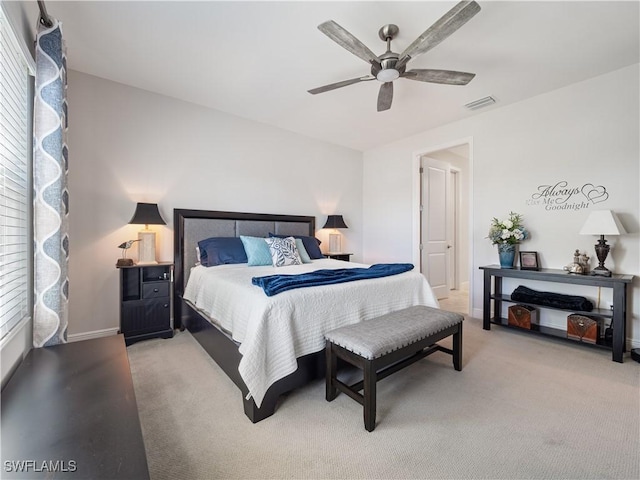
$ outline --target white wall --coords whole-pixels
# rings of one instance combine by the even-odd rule
[[[574,249],[586,250],[596,266],[594,248],[596,237],[578,235],[580,228],[591,210],[605,208],[617,212],[629,235],[609,239],[613,249],[605,265],[617,273],[640,275],[639,231],[640,203],[638,188],[640,176],[639,128],[639,68],[638,64],[524,101],[478,114],[465,120],[446,125],[364,153],[364,258],[366,262],[389,261],[411,261],[413,254],[414,223],[412,219],[414,186],[412,167],[416,153],[429,151],[440,145],[471,137],[473,148],[472,198],[473,214],[470,236],[473,243],[473,269],[471,273],[474,317],[481,318],[482,282],[479,266],[498,263],[496,249],[486,238],[491,218],[504,216],[511,210],[522,214],[533,236],[520,247],[539,252],[542,267],[560,268],[571,262]],[[541,205],[528,204],[540,185],[553,184],[560,181],[579,186],[590,183],[605,186],[609,195],[606,201],[586,209],[548,211]],[[628,305],[630,324],[627,333],[635,345],[640,345],[640,279],[636,276]],[[542,284],[547,291],[563,291],[572,290],[561,284]],[[598,292],[579,286],[583,295],[595,300]],[[608,302],[609,289],[603,289],[602,303]],[[550,318],[551,323],[564,321],[559,318]]]
[[[173,256],[173,208],[203,209],[244,212],[316,215],[316,228],[321,229],[327,214],[342,213],[350,229],[343,231],[343,247],[354,254],[352,261],[362,260],[362,153],[332,145],[262,124],[77,72],[69,73],[70,219],[70,308],[69,331],[71,338],[82,338],[92,333],[109,333],[118,327],[118,275],[115,264],[121,252],[116,245],[136,237],[139,226],[127,225],[138,201],[158,203],[167,225],[156,228],[159,239],[158,260],[171,261]],[[328,246],[327,232],[320,230],[318,236]],[[136,259],[136,249],[132,247],[130,257]]]

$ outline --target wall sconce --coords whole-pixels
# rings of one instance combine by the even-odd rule
[[[129,224],[145,224],[145,229],[138,232],[138,249],[139,253],[138,264],[154,264],[158,263],[156,259],[156,233],[148,229],[148,224],[159,225],[166,225],[166,223],[160,215],[157,204],[145,203],[137,203],[135,212]]]
[[[341,244],[341,235],[336,229],[344,228],[344,229],[348,228],[344,220],[342,215],[329,215],[325,224],[323,228],[335,229],[337,233],[333,233],[329,235],[329,253],[342,253]]]
[[[604,265],[605,260],[609,252],[610,246],[606,242],[604,235],[621,235],[627,233],[614,212],[610,210],[597,210],[590,213],[580,232],[581,235],[600,235],[600,238],[595,247],[596,254],[599,261],[599,266],[592,271],[590,275],[596,275],[610,277],[612,273]]]

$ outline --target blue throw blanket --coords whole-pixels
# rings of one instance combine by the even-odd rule
[[[285,291],[298,288],[336,284],[365,279],[384,277],[399,274],[413,269],[415,267],[411,264],[395,263],[397,264],[376,264],[366,268],[323,269],[308,273],[293,275],[273,275],[261,277],[252,277],[252,284],[262,287],[267,296],[272,296]]]

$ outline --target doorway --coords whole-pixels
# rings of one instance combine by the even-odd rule
[[[472,246],[470,230],[471,210],[471,141],[466,141],[430,150],[418,155],[419,169],[419,199],[417,208],[419,220],[419,235],[418,246],[421,271],[430,283],[442,308],[448,310],[468,314],[471,310],[470,304],[471,252]]]

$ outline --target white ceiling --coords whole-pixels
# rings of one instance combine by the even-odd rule
[[[410,61],[408,68],[431,68],[467,71],[478,74],[468,86],[446,86],[399,79],[394,82],[394,100],[390,111],[377,113],[376,106],[379,82],[371,81],[312,96],[307,89],[368,74],[370,65],[338,46],[315,27],[332,18],[379,55],[385,51],[385,44],[377,37],[380,26],[394,22],[401,30],[391,46],[398,53],[458,2],[127,2],[65,2],[46,0],[48,13],[62,21],[71,69],[170,96],[358,150],[365,150],[478,113],[465,110],[464,104],[488,95],[495,96],[499,107],[639,62],[640,58],[640,2],[502,2],[477,0],[483,9],[456,33],[432,50]],[[36,16],[35,0],[24,6]]]

